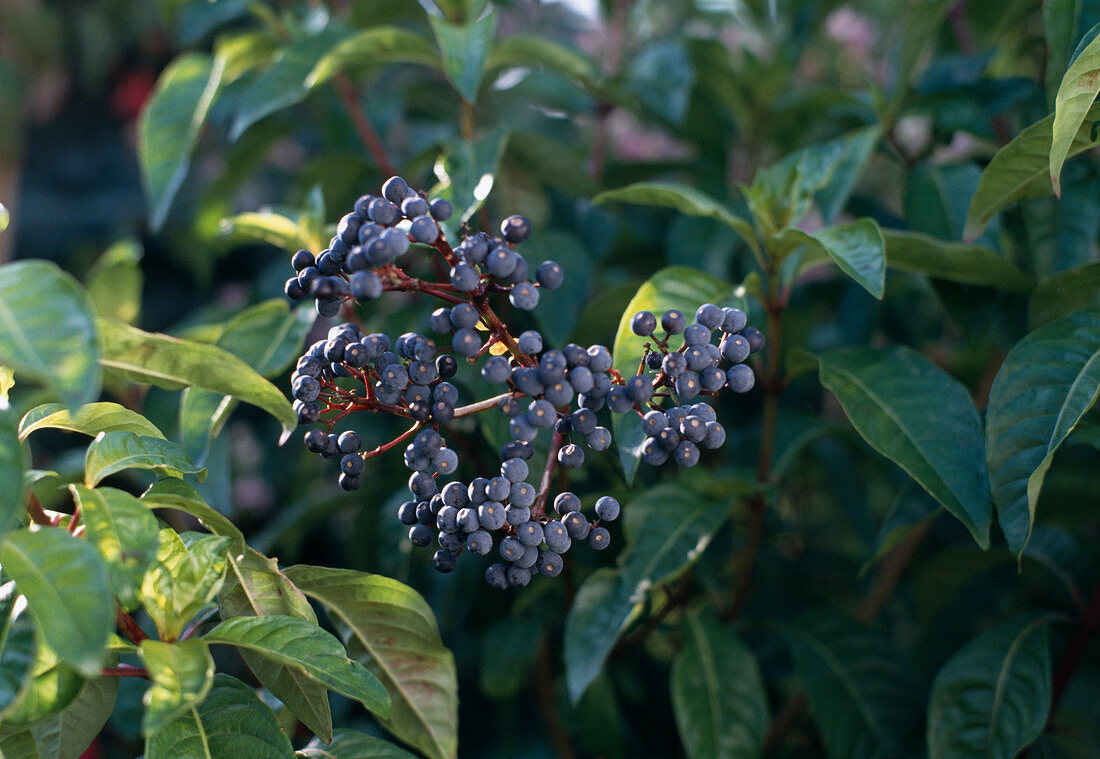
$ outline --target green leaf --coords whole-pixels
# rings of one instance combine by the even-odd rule
[[[196,474],[200,480],[205,479],[205,469],[195,465],[182,447],[177,444],[159,437],[145,436],[126,431],[100,432],[88,447],[85,462],[85,483],[92,488],[108,476],[127,469],[153,469],[171,476],[180,476],[184,473]]]
[[[619,570],[600,570],[589,577],[581,587],[565,621],[564,658],[569,695],[575,703],[599,674],[608,655],[621,634],[642,608],[647,590],[672,578],[696,560],[728,517],[731,506],[727,500],[717,502],[692,491],[679,482],[667,482],[649,489],[624,508],[624,529],[628,548],[619,558]]]
[[[421,64],[436,70],[442,70],[442,62],[432,42],[420,35],[406,29],[394,26],[374,26],[339,42],[323,55],[306,78],[306,86],[312,88],[324,83],[343,70],[396,62]]]
[[[343,635],[349,655],[363,662],[378,678],[390,693],[392,704],[389,719],[379,721],[388,731],[433,759],[453,759],[457,754],[457,682],[453,655],[442,645],[434,615],[425,600],[412,589],[392,579],[353,571],[301,565],[287,568],[285,574],[302,592],[326,606],[343,624]]]
[[[370,711],[384,719],[390,714],[390,698],[384,685],[362,664],[348,658],[340,641],[314,623],[297,617],[283,616],[265,616],[261,617],[239,617],[223,621],[203,636],[205,642],[226,644],[253,651],[281,664],[301,670],[316,681],[345,696],[359,701]]]
[[[142,641],[139,647],[140,656],[148,672],[151,683],[143,698],[145,710],[142,722],[142,732],[147,737],[155,733],[166,724],[179,718],[204,699],[212,688],[215,669],[208,645],[204,640],[193,638],[175,643],[166,643],[150,639]]]
[[[35,627],[27,608],[25,597],[16,593],[14,582],[7,582],[0,586],[0,706],[0,713],[15,703],[18,695],[31,685],[37,649]]]
[[[978,188],[971,202],[964,238],[971,241],[978,236],[992,218],[1006,206],[1019,200],[1044,196],[1053,192],[1049,160],[1052,141],[1054,113],[1027,128],[996,154],[983,172]],[[1092,123],[1100,118],[1100,103],[1090,108],[1064,157],[1071,157],[1094,146],[1091,135]]]
[[[62,711],[30,726],[27,731],[33,738],[37,753],[28,755],[42,759],[78,759],[102,729],[113,709],[118,690],[118,678],[98,677],[88,681],[74,701]]]
[[[1100,263],[1092,263],[1072,268],[1039,283],[1032,292],[1029,302],[1028,313],[1028,325],[1033,329],[1069,315],[1075,311],[1091,307],[1100,307]]]
[[[441,153],[434,166],[434,172],[439,181],[431,192],[432,198],[441,197],[451,202],[454,208],[454,215],[441,224],[448,239],[455,240],[462,223],[470,220],[482,205],[492,190],[509,134],[500,128],[483,134],[477,142],[462,140],[452,143]]]
[[[601,204],[611,202],[621,202],[660,207],[671,208],[687,215],[712,218],[732,228],[755,253],[760,249],[755,231],[749,222],[733,213],[724,205],[704,193],[684,185],[662,182],[640,182],[624,187],[603,192],[592,199],[593,204]]]
[[[231,396],[265,410],[282,424],[284,441],[297,426],[297,418],[290,404],[278,389],[240,359],[214,346],[142,331],[120,322],[101,319],[98,323],[103,349],[102,363],[106,367],[117,371],[134,380],[174,390],[182,386],[196,386]]]
[[[240,558],[230,556],[226,580],[219,595],[219,605],[222,619],[249,616],[294,616],[316,625],[317,620],[312,608],[300,590],[280,571],[276,562],[248,548]],[[324,740],[332,740],[332,724],[327,690],[298,669],[271,660],[250,650],[241,650],[242,657],[260,682],[314,733]]]
[[[160,542],[155,562],[144,577],[141,592],[144,608],[156,626],[162,640],[170,642],[178,639],[186,624],[216,598],[224,580],[228,552],[232,543],[231,539],[219,536],[201,536],[187,545],[173,529],[162,529],[159,534]]]
[[[10,214],[7,208],[0,202],[0,232],[5,231],[10,222]]]
[[[105,561],[110,582],[123,607],[128,611],[138,607],[137,591],[141,588],[143,575],[155,559],[159,541],[157,520],[140,500],[126,492],[109,488],[92,489],[74,483],[70,488],[75,502],[79,507],[89,541],[95,546]]]
[[[6,575],[14,579],[20,592],[24,594],[44,640],[62,660],[88,676],[99,673],[108,639],[114,628],[115,611],[106,568],[95,549],[86,541],[74,537],[61,528],[43,528],[36,531],[19,531],[6,536],[0,546],[0,562]]]
[[[1049,616],[1034,620],[1013,620],[986,632],[966,645],[945,664],[935,679],[928,708],[927,737],[930,759],[968,759],[973,756],[988,759],[1011,759],[1038,737],[1046,725],[1051,703],[1051,668],[1048,627]]]
[[[434,15],[428,16],[442,55],[443,70],[462,98],[469,103],[475,103],[482,76],[492,45],[496,28],[496,9],[492,9],[486,14],[465,24],[456,24]]]
[[[217,674],[210,692],[201,703],[167,724],[146,740],[145,759],[284,759],[294,759],[295,754],[274,713],[243,683],[229,675]]]
[[[245,545],[244,536],[236,526],[227,518],[208,504],[190,484],[174,478],[165,478],[157,481],[141,495],[141,500],[149,509],[166,508],[182,511],[199,519],[205,527],[213,533],[231,539],[233,555],[243,553]]]
[[[497,41],[491,51],[486,64],[486,70],[515,67],[540,68],[552,71],[576,82],[589,91],[596,93],[602,93],[604,89],[600,83],[600,75],[597,69],[589,59],[575,50],[543,37],[531,35],[515,35]]]
[[[101,377],[92,302],[88,295],[72,277],[50,262],[30,260],[0,266],[0,363],[38,379],[59,395],[67,406],[74,410],[96,398],[99,394]]]
[[[352,730],[340,729],[335,732],[328,744],[316,738],[305,748],[297,753],[298,755],[310,759],[415,759],[414,755],[382,739]]]
[[[0,536],[8,529],[18,526],[17,518],[24,508],[24,496],[27,487],[24,482],[25,458],[11,413],[6,410],[0,410]]]
[[[1055,113],[1052,129],[1052,140],[1049,156],[1050,177],[1055,195],[1061,195],[1060,174],[1064,163],[1100,90],[1100,37],[1088,44],[1069,67],[1060,84],[1055,101]]]
[[[679,732],[689,759],[753,759],[759,756],[769,720],[767,693],[753,652],[732,630],[698,614],[691,614],[685,618],[685,643],[673,659],[671,675],[672,704]]]
[[[795,669],[811,705],[815,723],[830,759],[872,759],[907,756],[901,740],[919,719],[923,696],[919,682],[905,667],[901,656],[876,635],[844,618],[829,616],[810,620],[801,626],[783,625],[781,631],[790,648]]]
[[[886,262],[885,245],[881,231],[873,220],[866,218],[844,225],[834,225],[810,234],[791,227],[784,229],[771,238],[773,245],[785,255],[804,245],[808,247],[800,266],[805,268],[818,262],[831,259],[839,268],[876,298],[880,299],[884,296]]]
[[[26,413],[20,422],[18,432],[20,440],[25,440],[29,434],[39,429],[48,428],[61,429],[81,433],[94,437],[103,432],[123,431],[145,436],[165,439],[164,435],[155,425],[140,414],[113,402],[97,402],[84,405],[74,415],[61,404],[52,403],[36,406]]]
[[[308,79],[321,58],[336,44],[344,38],[345,31],[329,28],[321,31],[315,35],[295,40],[282,47],[269,66],[244,87],[243,91],[236,98],[235,118],[230,128],[229,139],[235,142],[250,126],[269,115],[299,102],[309,93],[311,88]]]
[[[923,274],[935,278],[1017,292],[1028,292],[1033,286],[1032,280],[1008,260],[995,252],[979,246],[948,242],[918,233],[893,230],[882,230],[885,243],[886,264],[891,268]]]
[[[728,284],[708,274],[685,267],[667,267],[657,272],[639,288],[622,315],[617,330],[613,347],[613,366],[626,377],[635,375],[644,354],[646,339],[636,336],[630,328],[630,320],[638,310],[649,310],[658,315],[669,309],[678,309],[689,315],[693,315],[698,306],[706,302],[719,302],[727,299],[733,289]],[[613,434],[627,483],[632,483],[638,468],[644,435],[635,414],[616,415],[612,417]]]
[[[99,316],[114,318],[131,324],[135,323],[140,315],[142,290],[144,279],[139,263],[144,253],[140,244],[132,240],[124,240],[114,244],[103,253],[89,271],[86,280],[86,287]]]
[[[0,712],[0,721],[5,726],[33,724],[67,707],[80,693],[85,684],[85,679],[69,666],[63,663],[44,641],[40,630],[36,635],[36,647],[33,667],[29,679],[24,685],[17,700],[6,705]]]
[[[154,230],[159,229],[165,220],[174,197],[186,176],[192,154],[213,102],[220,88],[225,64],[224,59],[198,53],[186,53],[176,58],[161,74],[154,93],[144,108],[138,123],[138,153],[150,208],[150,223]]]
[[[964,524],[981,547],[988,547],[991,509],[984,459],[981,421],[965,387],[911,349],[898,347],[889,350],[866,348],[838,349],[820,356],[820,382],[837,397],[856,430],[875,450],[895,462]]]
[[[1026,546],[1035,517],[1036,506],[1045,476],[1059,447],[1095,403],[1100,390],[1100,310],[1085,310],[1049,324],[1026,336],[1007,355],[991,386],[986,417],[986,444],[990,483],[1001,526],[1009,546],[1018,555]]]
[[[289,252],[301,249],[317,250],[321,242],[304,227],[300,222],[273,211],[246,212],[222,219],[219,225],[220,233],[234,240],[264,242],[283,249]]]

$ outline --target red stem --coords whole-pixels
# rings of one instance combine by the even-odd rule
[[[116,667],[103,668],[100,675],[107,677],[139,677],[149,679],[149,672],[144,668],[123,664]]]
[[[119,606],[116,609],[116,625],[126,638],[133,644],[138,645],[144,640],[149,637],[131,616]]]
[[[371,155],[376,165],[382,173],[388,176],[396,174],[396,169],[379,135],[362,110],[358,94],[355,87],[346,73],[341,72],[334,77],[334,85],[355,128],[361,140]]]
[[[562,445],[564,437],[556,428],[551,439],[549,454],[541,480],[537,497],[531,511],[531,519],[536,520],[544,516],[554,471],[557,463],[557,455]]]

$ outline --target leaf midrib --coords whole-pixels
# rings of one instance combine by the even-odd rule
[[[1046,623],[1047,618],[1041,618],[1029,624],[1018,633],[1008,651],[999,672],[994,693],[994,700],[990,712],[990,722],[987,737],[987,752],[994,743],[994,736],[997,717],[1007,684],[1008,676],[1008,671],[1024,640],[1032,633],[1034,629]]]

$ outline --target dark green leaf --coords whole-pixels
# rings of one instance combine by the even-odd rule
[[[1028,335],[1009,352],[991,387],[987,412],[986,446],[990,481],[1000,523],[1010,548],[1019,555],[1026,545],[1035,517],[1035,510],[1042,484],[1056,451],[1094,404],[1100,391],[1100,311],[1087,309],[1049,324]]]
[[[18,695],[26,688],[31,686],[37,648],[34,624],[28,611],[25,598],[16,593],[14,582],[0,584],[0,706],[0,714],[15,702]]]
[[[316,738],[304,749],[298,752],[298,755],[310,759],[415,759],[414,755],[385,740],[363,733],[345,729],[336,730],[330,742],[326,743]]]
[[[801,262],[802,268],[830,259],[845,273],[875,297],[880,299],[884,296],[886,262],[884,241],[881,231],[873,220],[864,218],[845,225],[837,225],[825,228],[813,233],[806,233],[795,228],[783,229],[772,238],[773,244],[785,253],[792,252],[802,245],[808,246]]]
[[[503,618],[485,630],[482,636],[482,650],[478,670],[480,689],[490,698],[501,700],[516,697],[529,681],[541,645],[543,621],[536,617],[515,615]]]
[[[4,726],[33,724],[67,707],[80,693],[86,681],[81,675],[60,660],[44,641],[39,631],[36,636],[36,646],[33,669],[17,700],[6,705],[0,714]]]
[[[900,466],[963,523],[983,548],[989,545],[990,499],[985,470],[981,421],[964,386],[909,348],[899,347],[889,350],[861,348],[835,350],[820,357],[820,380],[837,397],[856,430],[874,448]]]
[[[126,431],[100,432],[88,447],[85,463],[85,483],[92,488],[106,477],[127,469],[153,469],[172,476],[179,476],[183,473],[196,473],[200,480],[205,479],[205,469],[195,465],[181,446],[162,438],[145,436]]]
[[[576,82],[589,91],[598,92],[602,90],[599,72],[590,60],[576,51],[546,38],[532,35],[515,35],[497,41],[493,47],[486,64],[486,70],[514,67],[539,68],[550,70]]]
[[[496,26],[496,9],[491,10],[480,18],[463,24],[456,24],[434,15],[428,16],[442,55],[443,70],[463,99],[470,103],[475,103],[482,76],[493,42]]]
[[[14,579],[20,592],[24,594],[44,640],[62,660],[88,675],[97,674],[102,664],[108,639],[114,628],[115,611],[106,568],[95,549],[86,541],[73,537],[63,528],[43,528],[36,531],[19,531],[6,536],[0,546],[0,562],[6,575]]]
[[[139,651],[151,681],[143,700],[145,710],[142,722],[142,732],[147,737],[157,732],[161,727],[182,716],[205,698],[213,685],[214,665],[207,643],[201,639],[192,638],[181,642],[169,643],[148,639],[141,642]]]
[[[1029,302],[1028,315],[1029,326],[1034,329],[1082,309],[1092,307],[1100,307],[1100,262],[1079,266],[1065,271],[1039,283],[1032,292]]]
[[[1091,129],[1091,124],[1085,125],[1085,120],[1100,90],[1100,39],[1096,39],[1087,44],[1069,67],[1060,84],[1055,101],[1055,113],[1052,129],[1052,140],[1049,156],[1050,176],[1054,193],[1060,196],[1060,174],[1064,163],[1083,126]]]
[[[344,625],[343,632],[349,655],[362,661],[385,685],[391,696],[392,706],[389,718],[380,722],[387,730],[433,759],[452,759],[457,753],[457,682],[453,657],[441,642],[434,615],[424,599],[411,588],[389,578],[346,570],[306,566],[287,567],[286,576],[303,592],[326,606]]]
[[[164,435],[155,425],[140,414],[113,402],[97,402],[84,405],[73,415],[61,404],[53,403],[36,406],[26,413],[19,424],[19,439],[24,440],[30,433],[43,428],[52,428],[78,432],[94,437],[103,432],[124,431],[146,436],[164,439]]]
[[[272,711],[243,683],[229,675],[219,674],[214,676],[214,685],[203,702],[163,727],[146,741],[145,759],[294,759],[294,751]]]
[[[24,481],[25,458],[11,412],[6,410],[0,410],[0,536],[9,528],[17,526],[17,516],[23,511],[25,493],[27,486]]]
[[[163,224],[174,197],[186,176],[193,151],[212,104],[221,85],[225,60],[200,53],[186,53],[176,58],[161,74],[152,97],[145,106],[138,124],[138,150],[145,186],[149,199],[151,225],[156,230]]]
[[[104,252],[89,271],[86,280],[87,289],[99,316],[114,318],[132,324],[136,322],[140,314],[142,289],[144,280],[139,263],[143,254],[140,244],[132,240],[123,240],[113,245]]]
[[[243,552],[245,541],[242,533],[229,519],[207,504],[194,488],[185,482],[174,478],[167,478],[156,481],[141,497],[141,501],[149,508],[166,508],[182,511],[199,519],[206,528],[215,534],[230,538],[233,542],[233,550],[235,555]]]
[[[42,759],[78,759],[101,730],[112,712],[118,691],[118,678],[98,677],[88,681],[74,701],[64,710],[30,726],[28,731],[33,737],[37,753],[28,755]]]
[[[1032,620],[1014,620],[990,630],[967,644],[944,665],[934,682],[929,705],[927,738],[930,759],[1011,759],[1039,736],[1047,722],[1051,698],[1051,669],[1048,628],[1049,617]]]
[[[672,701],[678,729],[689,759],[752,759],[759,756],[769,717],[767,693],[753,652],[733,631],[704,616],[693,614],[685,618],[685,643],[673,660],[671,676]]]
[[[1018,292],[1028,292],[1033,286],[1032,280],[1008,260],[995,252],[979,246],[947,242],[917,233],[883,229],[887,265],[891,268],[924,274],[934,278]]]
[[[442,225],[446,235],[452,241],[457,239],[457,232],[463,222],[469,221],[482,205],[492,189],[508,137],[507,132],[499,129],[484,133],[477,142],[459,141],[450,144],[440,156],[433,169],[439,181],[430,194],[434,197],[442,197],[454,205],[454,215]]]
[[[94,308],[88,295],[72,277],[50,262],[30,260],[0,266],[0,364],[38,379],[58,394],[69,408],[75,410],[99,395],[101,377],[94,319]]]
[[[439,55],[431,41],[409,30],[393,26],[374,26],[339,42],[323,55],[306,78],[306,86],[312,88],[327,81],[343,70],[396,62],[421,64],[437,70],[443,69]]]

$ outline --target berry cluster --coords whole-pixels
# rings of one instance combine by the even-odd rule
[[[540,263],[531,281],[529,263],[514,247],[529,238],[532,225],[520,215],[503,220],[499,237],[470,231],[452,248],[438,224],[454,213],[449,203],[413,192],[399,176],[385,182],[381,197],[363,196],[341,221],[327,249],[317,254],[301,250],[291,259],[297,274],[286,282],[286,294],[297,301],[313,296],[320,315],[354,314],[354,303],[376,299],[385,291],[423,292],[448,304],[431,313],[429,325],[437,340],[412,331],[393,338],[383,333],[364,334],[354,322],[340,323],[307,349],[291,378],[294,406],[301,424],[325,423],[327,430],[311,429],[305,435],[306,448],[326,458],[340,458],[339,486],[350,491],[360,487],[368,459],[402,445],[412,497],[397,512],[414,546],[438,545],[433,562],[438,571],[450,572],[463,551],[483,557],[496,549],[501,561],[488,566],[485,580],[494,587],[525,586],[534,572],[553,577],[562,571],[564,555],[576,540],[602,551],[611,541],[604,523],[618,518],[620,504],[608,495],[597,500],[593,520],[583,514],[580,498],[568,491],[549,498],[555,467],[576,468],[585,463],[585,449],[604,452],[613,441],[609,429],[598,422],[600,410],[638,414],[647,433],[642,459],[656,465],[670,458],[687,467],[698,462],[700,448],[718,448],[726,436],[711,407],[703,403],[660,410],[664,398],[689,399],[728,388],[745,393],[755,381],[744,359],[763,346],[760,333],[747,327],[743,311],[705,304],[690,326],[681,311],[666,311],[659,322],[665,336],[656,337],[657,318],[645,310],[633,316],[633,332],[650,339],[636,375],[625,377],[614,368],[610,350],[600,345],[547,349],[537,330],[514,335],[491,307],[492,296],[504,296],[515,309],[530,310],[538,304],[540,289],[553,289],[563,282],[562,268],[552,260]],[[456,419],[495,409],[507,417],[511,440],[500,449],[500,473],[464,482],[454,479],[460,459],[439,431]],[[384,413],[410,420],[412,426],[392,440],[365,452],[357,432],[332,433],[335,422],[356,411]],[[396,259],[414,249],[412,242],[434,249],[450,267],[444,282],[414,278]],[[459,390],[453,382],[462,361],[480,365],[481,378],[502,390],[501,394],[459,406]],[[549,453],[540,477],[530,467],[535,441],[544,429],[550,434]],[[683,345],[672,349],[670,338],[683,334]]]

